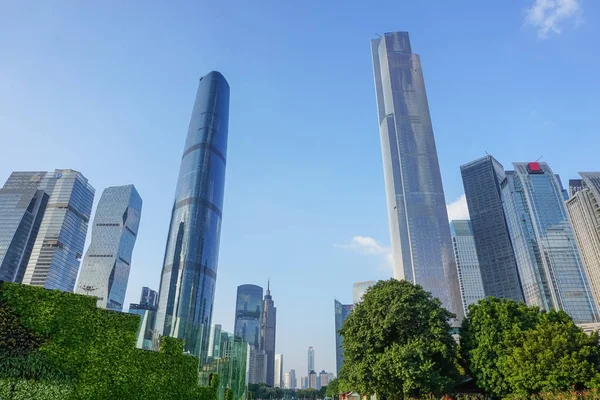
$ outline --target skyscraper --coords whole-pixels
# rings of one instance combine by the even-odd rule
[[[268,283],[266,294],[264,298],[261,322],[262,339],[261,348],[265,351],[267,360],[267,375],[266,384],[273,387],[276,382],[274,369],[275,367],[275,354],[276,332],[276,309],[270,293],[270,283]]]
[[[361,302],[364,294],[367,290],[369,288],[375,284],[376,284],[376,281],[365,281],[363,282],[358,282],[354,283],[353,288],[353,303],[356,304]]]
[[[314,373],[314,350],[312,346],[311,345],[308,349],[308,372],[309,376],[312,370]]]
[[[451,234],[460,287],[463,308],[465,315],[468,314],[468,306],[486,297],[485,296],[476,249],[472,231],[470,220],[453,220],[450,224]]]
[[[341,334],[340,336],[339,331],[342,327],[345,320],[349,315],[354,308],[354,304],[345,305],[341,303],[337,300],[334,300],[335,318],[336,351],[336,368],[338,376],[343,363],[343,344]],[[312,366],[309,364],[309,370],[314,368],[314,361]],[[309,351],[309,361],[310,364],[310,350]]]
[[[511,238],[514,248],[526,304],[539,306],[543,310],[555,309],[564,311],[571,316],[576,323],[598,322],[598,312],[591,294],[589,282],[583,267],[565,206],[565,192],[559,179],[552,171],[547,163],[541,162],[513,163],[515,171],[507,171],[506,180],[502,182],[502,194]]]
[[[94,189],[83,175],[76,171],[68,169],[64,170],[58,169],[52,173],[48,173],[40,181],[39,189],[50,195],[31,254],[21,283],[69,292],[74,289],[82,255],[94,196]]]
[[[217,269],[224,189],[228,128],[229,98],[229,85],[221,73],[213,71],[200,79],[183,153],[172,212],[163,265],[159,295],[159,309],[157,317],[157,327],[165,335],[184,339],[185,349],[204,360],[207,353],[209,329],[211,324]]]
[[[290,372],[286,372],[284,373],[283,384],[283,388],[286,389],[291,389],[291,377]]]
[[[290,377],[290,385],[289,389],[290,389],[294,390],[298,388],[296,375],[294,369],[290,369],[289,373]]]
[[[209,339],[209,345],[207,353],[207,356],[215,358],[221,356],[220,347],[222,329],[222,325],[218,324],[212,324],[211,327]]]
[[[234,335],[238,336],[257,349],[261,349],[262,337],[261,323],[263,299],[263,288],[259,286],[250,284],[238,285],[236,303],[236,308],[234,328]]]
[[[83,261],[76,292],[97,297],[97,306],[103,308],[122,312],[130,272],[133,249],[136,241],[142,210],[142,199],[132,184],[127,186],[110,187],[104,190],[97,207],[92,228],[91,241]]]
[[[274,383],[273,387],[283,387],[283,354],[276,354],[275,356],[274,371]]]
[[[140,297],[140,305],[144,305],[150,307],[148,308],[156,310],[158,306],[158,293],[154,290],[153,290],[148,287],[142,287],[142,289]]]
[[[422,286],[442,301],[443,305],[457,316],[458,320],[462,319],[462,309],[457,275],[452,250],[446,205],[431,120],[419,55],[412,53],[408,32],[393,32],[371,41],[378,112],[390,233],[394,266],[394,276]]]
[[[500,185],[505,179],[505,172],[503,166],[491,156],[487,155],[464,165],[460,167],[476,248],[485,295],[494,297],[511,299],[517,301],[524,301],[514,251],[509,232],[502,200]]]
[[[318,389],[318,377],[317,373],[313,370],[311,370],[309,374],[308,381],[308,387],[312,389]]]
[[[580,172],[582,179],[579,183],[577,190],[571,190],[571,195],[566,204],[568,215],[572,225],[578,246],[580,250],[584,267],[588,277],[597,308],[600,309],[600,172]]]
[[[21,283],[48,202],[49,196],[44,190],[40,190],[40,184],[48,172],[13,172],[0,191],[0,281],[16,282]]]
[[[323,387],[328,385],[328,373],[324,370],[322,370],[319,374],[318,378],[318,382],[317,386],[319,390],[320,389]]]

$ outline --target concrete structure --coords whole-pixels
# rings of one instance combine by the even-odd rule
[[[308,382],[308,387],[312,389],[317,389],[318,391],[318,377],[317,373],[313,370],[309,373]]]
[[[317,383],[318,389],[320,389],[323,387],[328,385],[329,379],[328,373],[326,371],[322,370],[319,374],[318,381],[318,385]]]
[[[274,387],[283,387],[283,354],[275,354],[274,373]]]

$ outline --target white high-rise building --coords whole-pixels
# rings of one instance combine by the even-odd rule
[[[275,354],[274,371],[274,387],[282,387],[283,385],[283,354]]]

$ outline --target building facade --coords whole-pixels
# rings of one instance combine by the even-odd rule
[[[318,374],[313,370],[309,373],[308,380],[308,388],[313,389],[317,389],[318,391]]]
[[[468,315],[468,306],[486,297],[485,295],[480,270],[477,253],[472,231],[470,220],[453,220],[450,224],[451,235],[452,239],[455,259],[458,275],[464,314]]]
[[[0,191],[0,281],[4,281],[21,283],[46,209],[49,198],[49,194],[40,189],[41,182],[46,176],[48,172],[13,172]]]
[[[592,296],[589,282],[583,266],[565,206],[566,194],[558,177],[552,171],[547,163],[541,162],[513,163],[514,171],[507,171],[505,180],[501,186],[509,230],[514,248],[521,282],[526,304],[538,306],[543,310],[555,309],[564,311],[571,316],[576,323],[598,322],[598,312]]]
[[[314,373],[314,349],[311,345],[308,349],[308,354],[307,352],[308,358],[308,364],[307,362],[308,368],[308,372],[309,376],[312,370]]]
[[[262,338],[261,347],[265,352],[267,356],[267,377],[266,384],[273,387],[276,383],[275,374],[275,354],[276,332],[276,308],[270,292],[270,283],[269,281],[263,304],[261,323],[261,334]]]
[[[335,318],[335,325],[336,347],[336,368],[338,376],[343,362],[343,345],[342,338],[339,332],[342,327],[345,320],[350,314],[354,307],[354,304],[345,305],[338,301],[339,300],[334,300]],[[314,361],[312,367],[309,363],[309,369],[314,369]],[[309,358],[310,361],[310,355]]]
[[[275,355],[274,376],[274,383],[273,387],[283,387],[283,354],[277,354]]]
[[[224,189],[228,130],[229,100],[230,89],[226,79],[218,72],[213,71],[200,79],[183,153],[172,212],[163,265],[159,293],[158,329],[165,335],[184,339],[186,350],[204,360],[207,351],[209,328],[211,323],[217,272]]]
[[[318,382],[318,389],[320,389],[323,387],[327,386],[329,381],[329,377],[328,373],[324,370],[323,370],[319,373]]]
[[[566,207],[568,214],[582,258],[582,261],[589,280],[590,285],[597,309],[600,309],[600,172],[582,172],[580,174],[583,179],[579,181],[579,185],[570,185],[570,187],[577,187],[577,190],[570,190],[571,196],[566,203]]]
[[[371,41],[378,112],[390,233],[394,265],[394,276],[422,286],[440,300],[447,309],[456,314],[458,320],[462,320],[462,309],[457,275],[453,257],[446,204],[420,59],[418,55],[412,53],[408,32],[393,32]]]
[[[40,189],[49,195],[47,206],[39,228],[23,278],[22,283],[51,289],[72,292],[74,288],[82,257],[94,196],[94,189],[80,172],[73,170],[61,170],[57,169],[40,180]]]
[[[488,155],[461,166],[461,173],[472,227],[485,295],[494,297],[511,299],[517,301],[524,301],[515,255],[506,219],[502,198],[500,185],[506,178],[503,166],[491,156]]]
[[[236,308],[234,328],[234,334],[244,340],[257,349],[261,349],[262,339],[262,330],[261,324],[263,301],[263,288],[259,286],[250,284],[238,285],[236,303]]]
[[[91,241],[81,267],[78,283],[75,292],[96,297],[98,307],[122,312],[131,266],[133,249],[136,241],[142,210],[142,199],[133,185],[127,185],[108,188],[104,190],[96,209],[92,230]]]
[[[362,282],[357,282],[353,284],[353,304],[357,304],[361,302],[364,294],[370,287],[376,284],[376,281],[366,281]]]
[[[158,292],[148,287],[142,287],[140,298],[140,303],[141,305],[145,305],[152,309],[156,310],[158,307]]]

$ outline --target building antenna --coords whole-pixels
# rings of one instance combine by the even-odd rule
[[[542,154],[535,162],[539,162],[539,159],[540,161],[543,157],[543,156]]]
[[[375,35],[379,37],[379,38],[383,37],[381,35],[376,33]]]
[[[487,153],[485,154],[489,156],[490,155],[485,149],[484,152]]]

